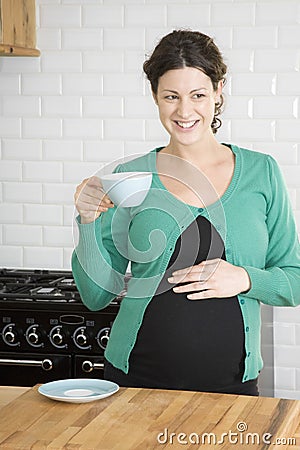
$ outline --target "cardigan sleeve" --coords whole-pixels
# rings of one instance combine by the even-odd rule
[[[71,262],[74,279],[82,300],[85,305],[91,310],[99,310],[105,307],[121,292],[124,287],[124,277],[128,264],[128,260],[126,257],[127,240],[126,227],[124,220],[128,220],[128,213],[126,208],[117,208],[115,207],[102,214],[95,221],[87,224],[81,224],[79,215],[76,219],[79,236],[78,243],[72,254]]]
[[[275,306],[296,306],[300,304],[300,248],[295,221],[286,185],[282,174],[276,161],[268,154],[268,159],[270,196],[268,200],[267,216],[266,220],[269,238],[269,243],[266,258],[266,263],[264,269],[248,266],[243,266],[250,278],[251,284],[250,290],[242,294],[243,296],[256,299],[263,303]]]

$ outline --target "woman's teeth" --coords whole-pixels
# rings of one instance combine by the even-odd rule
[[[182,128],[190,128],[194,126],[197,121],[195,120],[196,121],[184,122],[176,121],[177,124]]]

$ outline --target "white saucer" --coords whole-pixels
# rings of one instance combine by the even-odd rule
[[[85,403],[101,399],[109,396],[115,393],[119,390],[119,386],[115,383],[106,380],[98,379],[64,379],[66,380],[61,380],[49,382],[42,385],[37,389],[39,393],[51,399],[65,402],[76,403]]]

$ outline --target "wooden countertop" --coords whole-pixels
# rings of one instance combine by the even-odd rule
[[[300,401],[269,398],[181,391],[122,388],[115,394],[110,397],[89,403],[75,404],[53,401],[39,394],[36,387],[28,388],[0,387],[0,393],[2,406],[0,412],[0,449],[56,449],[109,450],[113,449],[128,450],[196,448],[207,449],[248,449],[300,449]],[[291,445],[287,445],[288,439],[294,439]],[[210,437],[203,433],[211,433]]]

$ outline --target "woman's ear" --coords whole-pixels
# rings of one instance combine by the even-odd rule
[[[222,79],[218,82],[218,86],[215,92],[215,99],[216,103],[219,103],[220,102],[220,98],[222,94],[224,84]]]
[[[151,92],[152,92],[152,96],[156,105],[158,105],[157,95],[158,94],[154,93],[153,89]]]

